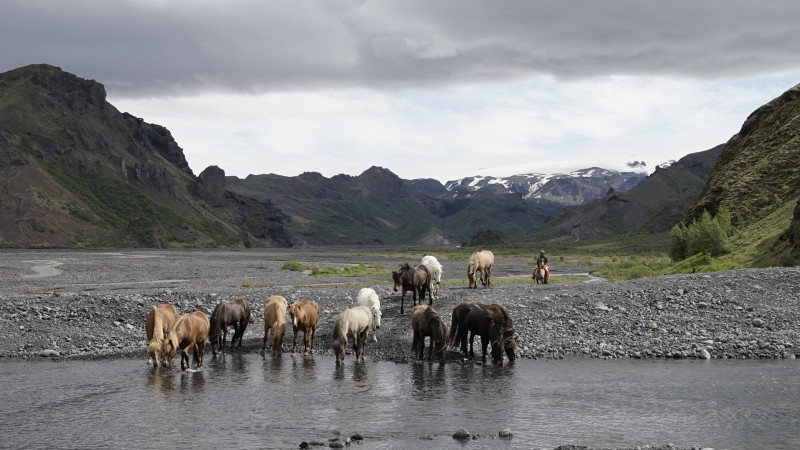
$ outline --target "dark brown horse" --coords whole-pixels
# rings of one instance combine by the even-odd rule
[[[412,308],[411,315],[411,321],[413,333],[412,350],[420,361],[424,358],[425,338],[430,336],[430,347],[428,360],[431,361],[435,351],[440,364],[445,364],[445,350],[449,341],[449,335],[447,327],[441,318],[431,306],[427,305],[417,305]]]
[[[490,344],[493,363],[503,365],[503,354],[506,317],[495,308],[491,308],[475,303],[467,302],[455,307],[452,316],[451,337],[453,345],[460,347],[465,356],[471,359],[474,358],[474,338],[477,334],[481,337],[482,351],[482,362],[486,364],[487,348]],[[467,351],[467,340],[469,340],[469,351]],[[469,333],[469,339],[466,338]]]
[[[314,344],[319,313],[319,307],[317,303],[313,301],[298,301],[289,306],[288,312],[293,325],[293,343],[291,355],[295,357],[298,335],[301,330],[304,334],[303,339],[304,350],[303,355],[308,357],[309,353],[314,353]]]
[[[251,310],[247,300],[236,299],[238,300],[224,301],[218,304],[212,313],[210,320],[210,330],[209,337],[212,347],[212,355],[216,356],[217,352],[221,350],[224,355],[225,351],[226,341],[229,326],[234,326],[234,334],[231,341],[231,348],[233,348],[238,338],[239,342],[238,347],[241,347],[241,343],[243,335],[250,320]]]
[[[178,318],[173,329],[169,332],[164,341],[162,349],[162,366],[170,366],[172,360],[180,348],[181,354],[181,369],[185,370],[192,367],[189,360],[189,351],[194,349],[194,362],[198,368],[202,368],[203,364],[206,341],[208,339],[210,326],[208,317],[202,311],[196,311],[191,313],[185,314]]]
[[[404,297],[407,291],[412,291],[413,297],[413,307],[417,302],[417,296],[419,293],[419,301],[421,305],[427,291],[430,305],[432,305],[432,298],[429,288],[431,276],[430,272],[426,266],[422,265],[417,265],[412,267],[407,263],[403,263],[398,271],[393,271],[392,275],[394,282],[394,291],[397,292],[399,287],[402,287],[400,315],[404,314]]]

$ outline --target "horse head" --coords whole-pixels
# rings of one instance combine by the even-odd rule
[[[167,367],[171,366],[171,361],[175,356],[177,352],[178,346],[178,340],[177,333],[171,331],[166,335],[162,345],[161,355],[162,357],[161,362],[162,366]]]

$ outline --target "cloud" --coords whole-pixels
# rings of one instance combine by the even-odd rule
[[[206,91],[247,92],[352,88],[389,89],[440,88],[453,85],[518,80],[544,75],[565,79],[583,79],[614,75],[668,75],[703,78],[738,77],[796,69],[800,42],[800,9],[791,1],[675,1],[667,3],[634,0],[518,1],[439,0],[350,1],[344,0],[278,2],[258,0],[169,0],[157,1],[123,0],[100,3],[90,0],[63,0],[48,3],[1,0],[0,40],[17,44],[3,47],[1,64],[5,70],[43,61],[85,77],[97,79],[120,96],[185,95]]]

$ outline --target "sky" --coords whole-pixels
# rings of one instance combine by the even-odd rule
[[[0,0],[0,73],[30,64],[47,63],[105,86],[108,101],[118,109],[169,129],[196,175],[212,164],[237,177],[269,173],[292,176],[311,171],[330,177],[339,174],[358,175],[372,166],[384,167],[405,179],[432,178],[444,182],[470,176],[562,172],[594,166],[627,171],[631,162],[645,162],[645,170],[725,142],[735,134],[750,113],[800,82],[800,4],[793,0],[674,0],[670,2],[641,0],[381,0],[57,0]]]

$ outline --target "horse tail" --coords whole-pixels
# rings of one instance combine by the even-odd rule
[[[459,324],[459,318],[455,310],[452,315],[450,331],[448,338],[448,342],[453,346],[457,346],[458,342],[456,341]]]
[[[154,354],[159,351],[164,339],[163,324],[163,319],[157,305],[153,305],[153,315],[154,319],[153,332],[152,338],[148,344],[148,351],[150,354]]]

